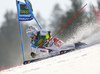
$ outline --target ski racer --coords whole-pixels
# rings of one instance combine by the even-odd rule
[[[50,31],[44,30],[42,30],[38,31],[36,27],[31,26],[30,25],[26,31],[27,35],[27,36],[31,38],[30,45],[31,49],[30,56],[31,54],[32,58],[35,58],[36,54],[36,50],[37,51],[40,53],[48,53],[46,54],[51,53],[54,51],[59,51],[66,50],[75,49],[75,47],[78,47],[79,43],[73,44],[75,43],[70,44],[66,44],[62,41],[57,38],[55,38],[51,39],[50,36],[51,38]]]

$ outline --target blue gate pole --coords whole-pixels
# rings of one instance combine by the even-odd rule
[[[41,30],[42,30],[41,26],[39,24],[34,15],[33,16],[33,17]]]
[[[25,2],[31,14],[35,20],[41,30],[42,28],[39,24],[35,17],[34,16],[32,12],[32,9],[31,9],[29,4],[27,0],[25,0]]]
[[[25,61],[24,52],[23,41],[22,36],[21,27],[19,19],[19,14],[18,10],[19,12],[18,7],[18,1],[16,0],[17,9],[18,17],[19,28],[21,41],[22,51],[23,57],[23,61]]]

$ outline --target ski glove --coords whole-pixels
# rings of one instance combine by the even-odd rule
[[[49,43],[49,41],[47,40],[45,41],[43,46],[48,47]]]
[[[30,54],[32,58],[35,58],[36,57],[36,53],[32,52]]]

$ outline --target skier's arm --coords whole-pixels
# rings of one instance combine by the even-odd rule
[[[36,55],[36,47],[32,42],[31,40],[30,45],[30,50],[31,48],[30,53],[30,54],[32,57],[33,59]]]

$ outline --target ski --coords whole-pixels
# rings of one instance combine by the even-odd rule
[[[69,50],[63,50],[58,53],[54,53],[49,55],[50,56],[40,58],[29,60],[24,61],[23,63],[24,65],[29,64],[33,62],[37,62],[42,60],[50,58],[64,54],[68,53],[69,52],[74,51],[76,49],[71,49]]]
[[[78,50],[84,47],[84,49],[87,44],[82,42],[78,42],[74,44],[76,45],[74,46],[78,46],[74,49],[64,50],[58,51],[54,50],[50,50],[49,52],[49,55],[45,57],[35,59],[29,60],[24,61],[23,64],[25,65],[30,63],[39,61],[50,58],[64,54],[77,50]]]
[[[43,58],[36,58],[38,59],[27,60],[23,62],[24,65],[34,62],[36,62],[42,59]]]

